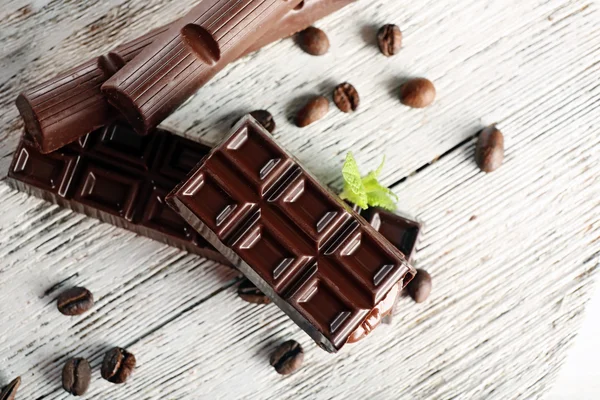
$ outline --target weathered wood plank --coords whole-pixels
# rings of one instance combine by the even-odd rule
[[[499,122],[507,137],[507,163],[500,171],[488,176],[478,173],[472,161],[473,143],[466,143],[397,187],[402,206],[428,223],[416,263],[432,271],[436,284],[431,302],[416,307],[406,298],[394,326],[381,329],[374,338],[335,357],[322,353],[275,307],[262,308],[241,303],[229,287],[235,279],[233,272],[151,241],[0,187],[0,198],[6,211],[0,219],[0,315],[11,324],[0,325],[0,383],[19,373],[24,379],[22,398],[64,399],[59,380],[61,364],[68,356],[89,356],[96,370],[107,346],[130,346],[141,361],[134,380],[119,388],[95,378],[89,397],[134,398],[343,398],[368,394],[372,398],[480,398],[537,397],[546,391],[574,334],[598,264],[599,210],[598,198],[599,48],[600,29],[597,4],[584,1],[486,2],[358,2],[358,4],[320,23],[335,44],[330,54],[322,59],[305,56],[288,40],[232,66],[165,124],[189,135],[215,141],[239,113],[261,106],[271,109],[280,123],[277,138],[327,183],[339,184],[339,167],[346,151],[352,149],[365,166],[375,166],[384,152],[388,154],[385,182],[394,182],[468,138],[483,124]],[[158,23],[161,16],[182,13],[187,2],[150,1],[86,2],[40,2],[32,3],[36,12],[20,17],[17,10],[27,4],[12,0],[0,25],[6,50],[18,48],[21,39],[11,31],[14,18],[28,19],[22,38],[44,37],[46,27],[35,21],[50,21],[57,9],[74,20],[60,34],[39,41],[35,51],[0,53],[14,74],[2,81],[0,123],[9,124],[0,143],[0,167],[6,168],[19,128],[12,101],[19,89],[34,82],[36,73],[48,75],[88,57],[85,53],[108,48],[125,35],[135,35]],[[299,99],[309,93],[325,93],[342,79],[353,82],[364,97],[362,111],[351,117],[332,111],[325,121],[300,131],[287,122]],[[60,289],[44,294],[54,284],[64,281],[64,286],[83,283],[99,296],[97,306],[91,314],[73,320],[56,314],[52,300]],[[395,94],[402,77],[419,74],[434,78],[440,92],[439,102],[429,110],[411,111],[399,105]],[[276,342],[293,337],[299,339],[309,351],[303,372],[280,380],[267,364],[268,353]],[[374,24],[397,21],[405,31],[405,49],[396,59],[382,59],[371,42]],[[374,359],[376,367],[364,368]]]

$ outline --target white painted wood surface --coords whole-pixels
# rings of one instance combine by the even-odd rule
[[[19,399],[66,399],[60,385],[60,369],[69,356],[89,357],[96,373],[87,399],[260,399],[275,398],[472,399],[537,398],[547,392],[579,325],[581,313],[592,289],[600,248],[600,9],[592,0],[362,1],[316,24],[327,31],[333,44],[329,55],[319,59],[304,54],[288,39],[229,67],[164,124],[189,136],[216,142],[238,115],[258,107],[271,109],[278,121],[277,138],[326,183],[339,186],[339,169],[345,153],[352,149],[365,169],[376,166],[384,153],[388,155],[384,181],[395,185],[402,209],[418,216],[427,224],[415,263],[434,276],[434,292],[429,302],[418,306],[403,298],[393,326],[380,328],[373,337],[334,356],[322,352],[274,306],[261,307],[240,302],[235,293],[236,274],[226,268],[16,192],[0,183],[3,211],[0,220],[0,384],[19,374],[24,379]],[[0,122],[4,127],[0,144],[0,167],[4,175],[22,127],[12,102],[20,89],[157,25],[163,18],[183,13],[194,0],[121,0],[91,1],[5,0],[0,12]],[[363,100],[360,112],[350,117],[333,109],[325,120],[301,131],[287,121],[308,94],[325,93],[345,79],[355,84]],[[480,127],[496,121],[505,133],[507,150],[505,166],[491,175],[481,174],[473,164],[474,135]],[[98,369],[103,352],[115,345],[129,347],[140,362],[132,381],[116,387],[100,379]],[[427,110],[410,110],[398,104],[397,87],[408,76],[426,76],[436,83],[440,99]],[[276,344],[292,337],[302,342],[307,352],[304,369],[289,378],[279,378],[268,364],[268,355]],[[98,297],[95,308],[83,317],[65,318],[55,311],[54,297],[65,287],[86,285]],[[380,56],[373,42],[374,28],[390,21],[402,26],[405,37],[403,52],[390,60]]]

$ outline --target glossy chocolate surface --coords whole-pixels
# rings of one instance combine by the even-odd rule
[[[57,76],[22,93],[18,98],[16,103],[28,131],[33,135],[34,143],[42,153],[48,153],[62,148],[82,136],[111,123],[119,113],[107,103],[99,88],[123,66],[132,60],[161,34],[167,31],[168,26],[162,26],[139,38],[119,46],[107,54],[93,59]],[[244,55],[259,49],[271,43],[304,29],[320,19],[357,0],[306,0],[301,7],[296,7],[287,13],[278,24],[269,30],[246,51]]]
[[[407,262],[403,254],[388,242],[354,211],[320,184],[274,141],[268,133],[251,117],[244,117],[234,128],[234,132],[212,152],[194,172],[167,197],[167,202],[281,308],[321,346],[332,353],[340,349],[370,313],[399,281],[409,282],[416,272]]]
[[[379,208],[370,208],[366,210],[362,210],[360,214],[370,223],[373,228],[383,235],[386,239],[403,253],[410,262],[413,258],[422,228],[422,224],[408,217]]]
[[[209,147],[161,130],[152,135],[143,137],[136,134],[124,124],[115,123],[83,137],[76,142],[60,150],[47,154],[41,154],[32,143],[29,136],[24,135],[14,157],[9,173],[9,183],[21,190],[63,206],[137,233],[223,263],[228,263],[226,259],[200,236],[178,215],[165,204],[164,198],[194,167],[210,151]]]
[[[288,12],[300,4],[302,0],[202,0],[180,20],[171,24],[168,30],[159,36],[135,58],[110,78],[102,87],[102,91],[110,103],[125,117],[138,133],[147,134],[181,105],[209,80],[231,62],[243,55],[246,50],[271,28]]]

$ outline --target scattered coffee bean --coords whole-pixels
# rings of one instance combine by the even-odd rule
[[[85,288],[81,287],[74,287],[60,294],[57,300],[57,308],[62,314],[70,316],[80,315],[86,312],[92,308],[94,304],[93,294]]]
[[[17,377],[5,387],[0,391],[0,400],[15,400],[18,388],[20,387],[21,382],[21,378]]]
[[[494,171],[502,165],[504,157],[504,138],[502,132],[494,126],[491,126],[486,128],[480,133],[475,151],[476,163],[481,170],[487,173]]]
[[[319,96],[314,98],[303,107],[299,112],[296,117],[296,125],[299,127],[305,127],[323,118],[328,113],[329,109],[329,102],[324,96]]]
[[[273,352],[270,358],[270,363],[280,375],[287,375],[293,373],[301,367],[304,359],[304,352],[300,344],[294,340],[290,340],[283,343]]]
[[[91,370],[89,362],[83,358],[74,358],[67,361],[63,367],[62,376],[62,385],[64,390],[75,396],[81,396],[87,392],[91,379]]]
[[[417,273],[413,280],[409,282],[406,288],[408,292],[415,302],[420,303],[424,302],[429,296],[431,292],[432,288],[432,280],[430,274],[426,271],[421,269],[417,269]]]
[[[386,24],[380,28],[377,34],[377,40],[380,50],[385,56],[389,57],[398,53],[402,45],[402,33],[400,29],[397,25],[390,24]]]
[[[307,53],[316,56],[324,55],[329,50],[330,44],[329,40],[325,32],[320,29],[311,26],[302,31],[298,33],[298,38],[297,38],[299,46]]]
[[[240,298],[247,302],[257,304],[270,304],[271,302],[270,298],[261,291],[248,279],[244,279],[240,284],[238,288],[238,294]]]
[[[106,380],[113,383],[120,384],[126,382],[126,381],[133,371],[136,365],[136,361],[135,356],[124,349],[120,348],[113,348],[105,354],[105,355],[101,369],[101,376]]]
[[[410,80],[403,85],[400,92],[400,99],[403,104],[413,108],[423,108],[428,106],[433,103],[436,97],[436,89],[432,82],[424,78],[416,78]]]
[[[250,111],[250,115],[258,121],[268,132],[273,133],[276,127],[276,124],[273,117],[269,111],[265,110],[256,110],[251,112]],[[239,119],[232,125],[232,126],[238,123]]]
[[[360,98],[358,93],[354,87],[349,83],[346,82],[339,85],[335,88],[333,94],[333,98],[334,102],[341,111],[347,113],[355,111],[358,107],[360,103]]]

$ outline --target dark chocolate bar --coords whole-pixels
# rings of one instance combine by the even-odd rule
[[[401,282],[401,288],[414,277],[415,271],[407,262],[403,254],[387,241],[351,208],[321,185],[281,148],[253,118],[246,116],[236,125],[232,134],[209,154],[190,176],[167,197],[167,202],[281,308],[321,346],[331,352],[336,352],[362,324],[374,308]]]
[[[16,152],[8,176],[8,182],[14,187],[62,206],[151,238],[219,262],[230,264],[225,258],[201,237],[178,215],[165,204],[164,198],[193,168],[210,151],[209,147],[161,130],[150,136],[140,137],[124,124],[115,123],[85,136],[64,148],[49,154],[40,154],[28,135],[24,135]]]
[[[268,30],[273,28],[285,14],[300,4],[302,0],[203,0],[182,18],[170,25],[168,30],[159,36],[135,58],[104,83],[102,90],[108,101],[125,117],[138,133],[147,134],[181,105],[201,87],[228,64],[239,57]]]

